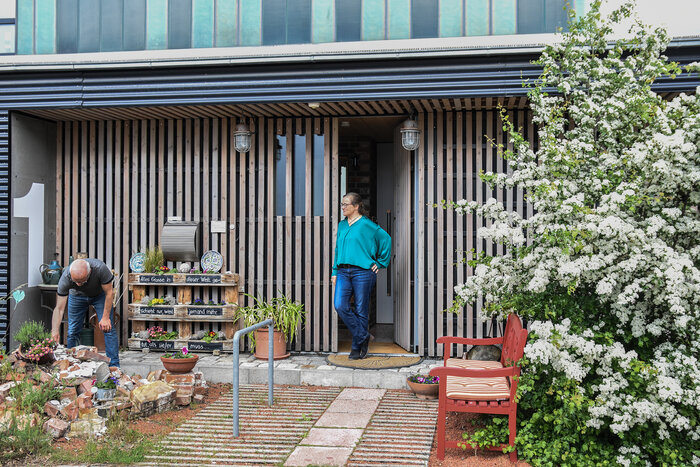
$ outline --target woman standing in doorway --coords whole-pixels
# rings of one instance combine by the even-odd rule
[[[332,281],[335,288],[334,305],[339,315],[352,334],[352,346],[349,359],[354,360],[365,358],[367,354],[370,338],[368,329],[369,305],[371,294],[376,282],[376,276],[379,268],[385,268],[390,264],[391,250],[391,238],[388,233],[369,219],[360,195],[350,192],[341,199],[341,208],[345,219],[341,221],[338,228],[332,275]],[[350,300],[354,295],[354,305],[351,305]]]

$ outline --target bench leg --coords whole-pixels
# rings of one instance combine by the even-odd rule
[[[517,428],[516,422],[517,416],[517,410],[509,414],[509,445],[514,447],[515,445],[516,432]],[[509,455],[510,457],[510,461],[514,463],[517,462],[517,451],[513,450]]]
[[[440,404],[438,413],[437,428],[437,456],[439,460],[444,460],[445,456],[445,443],[446,421],[446,411],[444,405]]]

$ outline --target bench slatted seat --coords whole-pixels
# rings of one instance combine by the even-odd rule
[[[445,440],[446,413],[449,411],[509,415],[509,443],[487,448],[491,450],[502,450],[509,446],[514,446],[516,430],[517,403],[515,399],[520,368],[517,363],[522,358],[528,332],[523,327],[518,315],[510,314],[503,337],[478,339],[445,336],[437,339],[437,344],[445,344],[443,366],[432,369],[430,375],[439,377],[439,397],[437,437],[438,441],[437,455],[440,460],[444,459],[446,447],[455,448],[465,444],[469,448],[477,448],[461,441]],[[487,345],[502,344],[501,361],[482,361],[451,358],[452,344],[461,345]],[[510,454],[511,461],[517,461],[517,454],[514,449]]]

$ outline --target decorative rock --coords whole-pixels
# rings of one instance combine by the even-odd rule
[[[103,435],[106,431],[106,419],[101,417],[95,412],[91,412],[81,419],[74,421],[71,425],[71,435],[76,437],[89,438]]]
[[[53,381],[53,377],[48,373],[42,370],[39,370],[39,381],[42,383],[47,383],[51,381]]]
[[[52,400],[51,401],[47,401],[45,405],[44,406],[44,412],[50,417],[57,417],[60,411],[60,404],[58,401]]]
[[[142,353],[148,354],[149,352],[150,354],[150,348],[149,348],[146,347],[141,349]]]
[[[466,355],[466,359],[474,360],[487,361],[496,361],[500,360],[501,354],[501,349],[494,345],[475,345],[468,351]]]
[[[130,399],[136,412],[146,415],[159,412],[165,411],[171,406],[175,390],[165,382],[161,381],[155,381],[140,387],[138,387],[131,392]]]
[[[190,272],[191,268],[191,266],[189,263],[185,262],[182,262],[177,268],[180,273],[186,273]]]
[[[84,393],[79,396],[76,400],[77,405],[79,409],[92,408],[93,406],[92,399],[92,395],[89,391],[88,393]]]
[[[142,331],[138,332],[138,338],[141,339],[148,339],[149,337],[149,333],[146,329],[145,331]]]
[[[19,384],[19,383],[15,381],[11,381],[0,385],[0,396],[6,397],[10,390],[15,386]]]
[[[194,394],[197,395],[201,395],[203,396],[207,394],[209,389],[207,385],[203,384],[204,385],[195,386],[194,389]]]
[[[59,360],[53,365],[58,366],[59,370],[64,371],[68,369],[72,364],[71,360],[65,359],[61,359],[63,360]]]
[[[176,389],[176,396],[188,396],[190,397],[194,395],[194,387],[193,385],[183,384],[169,384]]]
[[[43,428],[44,431],[55,439],[64,437],[70,428],[70,424],[65,421],[61,420],[57,418],[51,418],[44,423]]]
[[[95,380],[98,382],[103,382],[107,380],[110,375],[110,368],[107,363],[101,363],[96,367],[95,372]]]
[[[205,396],[201,394],[197,394],[193,396],[193,398],[194,402],[201,403],[204,401],[205,397]]]
[[[187,395],[189,396],[176,396],[174,400],[177,405],[184,406],[189,405],[192,401],[192,396]]]
[[[73,401],[61,408],[60,412],[62,416],[66,419],[70,421],[77,419],[79,415],[79,409],[76,401]]]
[[[0,430],[5,431],[12,423],[20,430],[24,430],[38,425],[41,419],[39,414],[35,413],[29,414],[18,414],[13,410],[7,410],[0,418]]]
[[[203,330],[201,330],[197,332],[193,334],[192,333],[191,339],[196,340],[201,340],[207,333],[207,331]]]
[[[76,387],[72,386],[67,386],[69,387],[65,387],[61,395],[60,399],[62,400],[66,399],[69,401],[74,401],[77,397],[78,396],[77,392]]]
[[[165,383],[188,384],[193,385],[195,382],[195,374],[191,372],[182,374],[173,374],[169,372],[165,371]]]
[[[83,394],[87,393],[91,393],[91,388],[92,390],[93,386],[92,380],[86,380],[82,382],[78,388],[78,393]]]
[[[110,360],[109,357],[98,353],[98,352],[85,349],[77,351],[75,356],[82,361],[87,361],[89,360],[107,362],[107,364]]]

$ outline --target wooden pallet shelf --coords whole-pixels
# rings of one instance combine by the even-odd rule
[[[131,329],[134,334],[146,330],[146,322],[178,323],[170,327],[178,333],[178,338],[170,341],[151,341],[135,337],[128,339],[129,349],[140,349],[147,348],[157,351],[177,350],[185,346],[196,352],[219,351],[232,351],[232,338],[238,328],[237,314],[239,293],[239,275],[234,273],[212,274],[133,274],[128,275],[128,286],[131,296],[131,301],[128,306],[128,317],[131,323]],[[146,305],[139,303],[149,291],[153,291],[155,295],[160,295],[163,287],[176,286],[177,305]],[[223,293],[224,305],[193,304],[193,291],[202,291],[209,288],[219,288]],[[202,328],[223,331],[226,340],[215,341],[208,343],[201,340],[190,339],[197,324]]]

